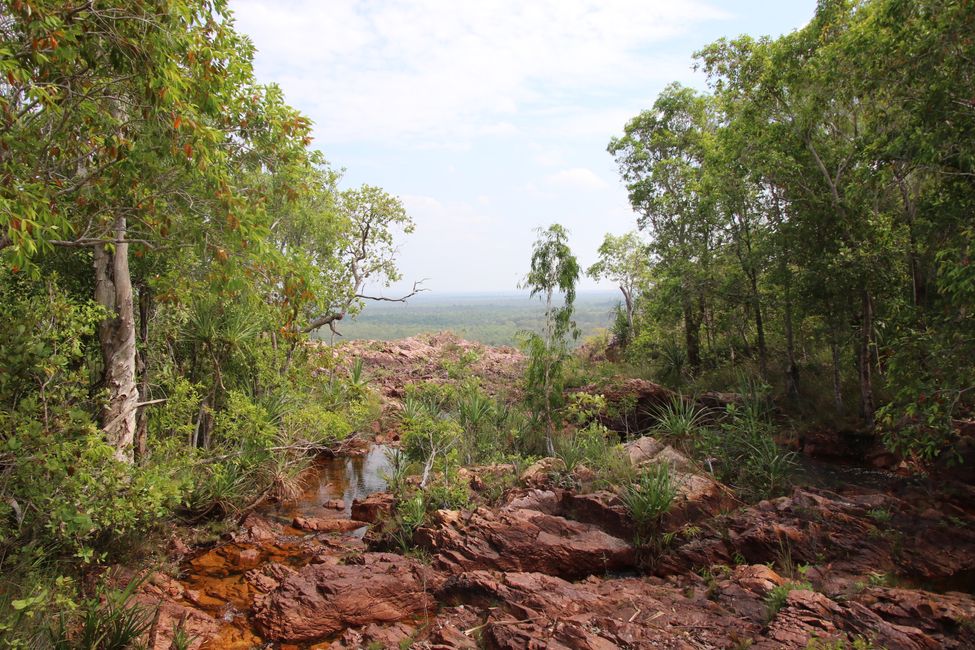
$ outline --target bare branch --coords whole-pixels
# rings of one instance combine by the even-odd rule
[[[355,298],[374,301],[397,302],[405,302],[410,298],[424,291],[430,291],[426,288],[420,287],[420,285],[430,278],[425,278],[413,283],[413,286],[410,292],[400,297],[394,298],[379,296],[372,296],[361,294],[355,294]]]

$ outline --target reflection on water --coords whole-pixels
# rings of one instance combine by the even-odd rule
[[[366,454],[352,457],[319,458],[303,477],[304,493],[294,502],[270,504],[259,510],[260,514],[283,523],[288,523],[296,516],[319,517],[323,515],[323,504],[330,500],[344,500],[346,516],[350,516],[352,501],[386,489],[386,475],[390,466],[386,454],[387,446],[373,445]]]
[[[888,471],[855,465],[829,462],[799,455],[793,479],[797,485],[840,491],[846,488],[857,488],[881,491],[892,491],[917,481],[908,477],[903,477]]]

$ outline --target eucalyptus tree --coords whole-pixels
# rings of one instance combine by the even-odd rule
[[[633,319],[637,290],[649,267],[650,260],[648,248],[634,231],[617,236],[607,232],[598,250],[598,259],[585,273],[595,280],[605,279],[616,283],[624,298],[626,322],[631,336],[635,325]]]
[[[563,384],[563,365],[569,354],[569,341],[578,337],[579,332],[572,318],[580,268],[567,243],[568,231],[559,224],[553,224],[546,229],[537,229],[538,237],[533,246],[530,270],[521,286],[530,289],[530,296],[543,298],[545,305],[545,315],[542,335],[532,332],[526,333],[526,346],[529,356],[526,378],[527,397],[536,419],[545,425],[547,454],[554,455],[555,413],[562,398]],[[557,297],[561,297],[561,305],[555,301]]]
[[[615,156],[622,177],[627,185],[630,203],[639,214],[638,225],[651,234],[651,250],[659,257],[658,272],[668,275],[679,283],[686,352],[691,368],[696,371],[701,367],[700,329],[706,313],[707,287],[712,280],[711,267],[718,234],[715,222],[715,204],[705,190],[704,159],[717,125],[712,102],[709,97],[675,83],[666,87],[652,107],[627,123],[622,137],[612,139],[607,150]]]

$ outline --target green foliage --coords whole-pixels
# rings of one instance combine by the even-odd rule
[[[153,620],[153,610],[131,600],[142,579],[134,578],[122,589],[108,588],[100,582],[92,597],[76,600],[74,582],[69,578],[60,576],[47,584],[36,584],[28,597],[11,600],[0,598],[0,636],[8,648],[104,649],[109,650],[122,650],[133,647],[148,630]]]
[[[652,465],[641,472],[636,481],[624,487],[621,497],[634,522],[636,530],[636,544],[658,550],[662,539],[661,523],[664,515],[669,511],[677,494],[677,490],[670,475],[670,467],[666,462]]]
[[[669,442],[674,442],[686,448],[693,444],[698,432],[704,423],[704,411],[690,400],[678,394],[670,402],[659,407],[654,414],[658,421],[653,430]]]
[[[781,450],[775,442],[771,422],[762,414],[759,407],[749,406],[738,408],[731,405],[719,430],[702,429],[696,444],[697,455],[703,459],[705,464],[720,480],[733,486],[743,498],[752,500],[767,498],[780,495],[788,489],[790,477],[795,464],[795,452]]]
[[[807,582],[798,583],[790,581],[780,585],[776,585],[766,596],[765,600],[767,620],[771,621],[775,616],[785,605],[791,592],[795,590],[812,590],[811,584]]]
[[[604,426],[598,423],[592,423],[585,427],[559,436],[555,439],[556,456],[566,464],[566,471],[571,473],[577,466],[583,465],[592,470],[598,470],[607,466],[609,457],[615,446],[610,440],[611,436],[615,438],[616,434],[610,431]]]
[[[547,229],[540,229],[533,250],[530,270],[524,281],[524,287],[530,288],[532,297],[543,296],[545,305],[545,324],[542,334],[527,332],[523,345],[528,355],[528,363],[525,374],[526,401],[530,407],[537,425],[545,427],[547,453],[554,454],[555,414],[562,404],[564,384],[564,364],[568,356],[568,339],[578,339],[579,332],[572,319],[579,271],[578,263],[567,244],[568,233],[560,224],[553,224]],[[557,292],[564,302],[558,306],[552,301]]]
[[[957,90],[972,86],[972,44],[964,39],[975,23],[964,2],[872,0],[819,3],[811,20],[795,32],[776,38],[719,39],[696,54],[712,86],[707,94],[672,83],[609,144],[642,229],[650,233],[648,266],[637,284],[636,336],[627,354],[639,363],[657,362],[658,376],[675,387],[706,372],[716,378],[743,368],[752,369],[798,412],[806,408],[817,418],[843,424],[854,415],[864,430],[879,427],[889,448],[928,464],[950,451],[958,436],[958,423],[975,408],[975,330],[972,214],[975,192],[966,179],[975,167],[968,143],[975,134],[971,105]]]

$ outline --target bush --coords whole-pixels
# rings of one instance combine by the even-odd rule
[[[670,474],[670,466],[664,462],[651,466],[643,471],[635,482],[624,488],[621,497],[634,522],[636,533],[635,545],[643,547],[658,547],[661,536],[662,517],[671,509],[677,491]]]
[[[704,416],[704,411],[695,404],[681,395],[676,395],[669,403],[661,406],[656,410],[655,415],[658,421],[654,430],[670,443],[676,442],[685,448],[692,446],[694,440],[703,424]]]
[[[741,409],[731,405],[727,408],[726,417],[719,430],[702,429],[695,445],[698,456],[702,458],[704,463],[721,481],[733,485],[743,498],[753,500],[773,497],[784,493],[790,484],[790,477],[795,465],[795,452],[780,450],[773,437],[771,424],[759,409],[748,407]]]

